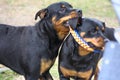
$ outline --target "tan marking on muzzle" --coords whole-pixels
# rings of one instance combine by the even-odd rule
[[[56,17],[55,15],[52,19],[53,24],[57,25],[55,26],[62,24],[64,22],[69,20],[70,19],[74,18],[78,16],[77,12],[73,11],[70,13],[70,14],[61,18],[57,21],[56,22]]]
[[[63,40],[66,35],[68,34],[69,30],[69,28],[64,26],[61,22],[61,24],[58,24],[59,20],[57,23],[56,18],[57,17],[53,17],[52,21],[54,24],[54,29],[55,29],[60,40]]]
[[[55,15],[52,19],[52,22],[54,26],[54,28],[56,31],[59,38],[60,39],[62,39],[60,40],[64,39],[64,37],[68,34],[69,30],[69,27],[64,26],[63,23],[64,22],[69,20],[70,19],[77,17],[77,12],[74,11],[72,12],[68,15],[63,17],[58,20],[56,20],[56,16]]]
[[[87,42],[90,42],[96,46],[97,47],[103,47],[104,45],[104,39],[101,37],[97,37],[99,38],[85,38],[83,39]]]

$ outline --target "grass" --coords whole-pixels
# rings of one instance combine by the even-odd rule
[[[107,25],[111,27],[112,26],[118,26],[118,21],[117,21],[115,13],[110,2],[110,0],[73,0],[75,1],[71,0],[30,0],[32,1],[26,0],[2,0],[5,4],[11,7],[11,8],[8,9],[8,13],[12,14],[10,13],[13,12],[13,13],[18,10],[19,7],[20,9],[20,10],[18,14],[27,16],[26,13],[22,14],[24,13],[22,12],[24,11],[29,12],[29,16],[30,14],[32,15],[35,14],[36,11],[38,10],[46,7],[50,4],[55,2],[64,1],[68,2],[73,5],[74,8],[82,9],[83,13],[83,16],[88,17],[93,17],[101,20],[107,23]],[[33,22],[35,21],[32,21],[33,19],[30,21]]]
[[[27,24],[28,24],[32,23],[34,19],[30,17],[32,16],[36,13],[35,12],[39,10],[40,9],[47,7],[49,4],[60,1],[64,1],[68,2],[73,5],[74,8],[82,9],[83,13],[83,16],[86,17],[90,17],[99,19],[105,22],[106,22],[107,26],[111,26],[114,27],[118,26],[118,22],[116,18],[116,16],[110,2],[108,1],[110,0],[73,0],[75,1],[71,0],[1,0],[0,3],[0,24],[2,21],[3,23],[6,22],[8,23],[21,24],[19,25],[23,24],[23,21]],[[0,73],[0,80],[14,80],[15,77],[19,75],[12,71],[7,71],[3,73]],[[55,80],[59,80],[57,66],[57,61],[53,67],[52,67],[51,71],[50,71],[53,76]],[[13,19],[14,17],[15,19],[15,20]],[[21,23],[20,20],[21,20],[22,20]],[[1,11],[2,10],[3,8],[3,11]],[[6,7],[7,5],[7,9]],[[7,14],[7,18],[6,16]],[[6,15],[3,15],[4,14]],[[26,17],[27,16],[29,17]],[[26,18],[23,18],[24,17]],[[19,17],[19,20],[18,19]]]
[[[0,76],[0,80],[14,80],[14,76],[18,76],[15,72],[8,70],[6,71],[1,73]]]
[[[24,7],[29,5],[32,4],[36,5],[36,7],[43,8],[48,6],[49,4],[60,1],[65,1],[71,3],[74,7],[75,8],[82,9],[84,14],[87,15],[91,15],[94,16],[92,15],[96,16],[105,17],[103,16],[110,17],[115,17],[111,4],[109,1],[110,0],[73,0],[75,1],[71,0],[32,0],[34,1],[22,0],[23,1],[19,0],[15,1],[17,0],[5,0],[5,2],[9,5],[16,6],[20,6],[24,8]]]

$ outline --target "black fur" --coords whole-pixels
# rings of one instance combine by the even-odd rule
[[[39,11],[37,13],[35,17],[36,20],[39,16],[41,20],[34,26],[17,26],[17,27],[4,24],[0,24],[0,63],[10,68],[16,72],[20,74],[24,75],[25,79],[28,80],[38,80],[38,78],[44,80],[51,80],[53,79],[50,73],[49,72],[50,69],[54,63],[55,60],[57,56],[57,52],[62,41],[68,32],[69,31],[68,26],[65,26],[64,22],[70,19],[63,20],[65,19],[60,20],[60,19],[65,17],[66,16],[71,16],[71,12],[75,12],[73,13],[77,16],[71,17],[71,19],[74,18],[79,19],[77,18],[82,16],[78,14],[82,13],[80,12],[82,11],[78,12],[77,9],[73,9],[71,5],[69,3],[65,2],[60,2],[52,4],[46,8]],[[60,6],[65,5],[62,7]],[[54,17],[54,21],[53,19]],[[62,34],[59,34],[60,33]]]
[[[93,44],[94,46],[89,45],[95,49],[101,50],[101,52],[97,53],[87,51],[89,52],[87,53],[82,53],[86,55],[81,55],[80,45],[76,42],[71,34],[67,37],[67,38],[63,43],[60,53],[59,58],[59,64],[58,68],[59,70],[60,80],[70,80],[70,78],[74,78],[76,80],[91,80],[91,78],[94,74],[95,75],[95,79],[93,80],[96,80],[97,76],[97,72],[98,73],[96,69],[97,68],[97,64],[99,60],[102,55],[102,50],[96,46],[91,42],[87,42]],[[83,39],[87,38],[91,39],[95,37],[98,42],[97,38],[101,37],[99,38],[103,40],[101,40],[103,44],[101,47],[104,46],[105,42],[104,44],[104,39],[106,38],[104,34],[105,32],[105,27],[104,22],[94,19],[87,18],[83,18],[82,25],[83,26],[79,26],[77,29],[79,32],[80,35],[83,31],[85,33],[83,37]],[[79,73],[85,73],[85,72],[87,73],[82,75]],[[92,72],[90,73],[87,71],[92,70]],[[99,29],[97,30],[96,28],[98,27]],[[85,51],[86,51],[86,49],[82,49]]]
[[[108,39],[112,41],[116,41],[115,37],[114,36],[115,29],[113,28],[106,27],[105,31],[105,35]]]

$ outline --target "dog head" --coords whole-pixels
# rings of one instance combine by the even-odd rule
[[[88,43],[88,45],[94,49],[102,49],[104,46],[106,37],[104,36],[105,24],[105,23],[96,19],[84,18],[83,17],[83,22],[82,26],[79,27],[80,32],[80,36]]]
[[[41,20],[41,21],[44,20],[49,24],[52,24],[52,29],[53,27],[55,31],[56,31],[59,38],[59,39],[63,39],[67,34],[69,31],[69,26],[70,26],[74,29],[78,26],[76,25],[81,25],[81,20],[82,22],[81,18],[82,16],[82,12],[81,10],[73,9],[73,8],[69,3],[65,2],[57,2],[59,3],[54,3],[49,6],[46,8],[38,11],[35,16],[35,18],[36,20],[38,16]]]

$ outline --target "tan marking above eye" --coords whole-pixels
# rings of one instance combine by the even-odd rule
[[[97,32],[99,29],[98,25],[96,28]]]
[[[67,77],[72,76],[76,76],[81,78],[85,78],[85,80],[88,80],[90,77],[93,71],[92,69],[91,69],[87,71],[82,72],[78,72],[75,70],[68,69],[61,66],[60,65],[60,69],[64,76]]]
[[[87,33],[85,32],[81,32],[80,35],[82,37]]]
[[[105,28],[103,27],[101,29],[104,33]],[[97,31],[100,30],[98,26],[96,28]]]
[[[64,6],[62,3],[61,8],[65,8],[65,4]]]
[[[103,26],[102,29],[103,33],[105,30],[105,28]]]

